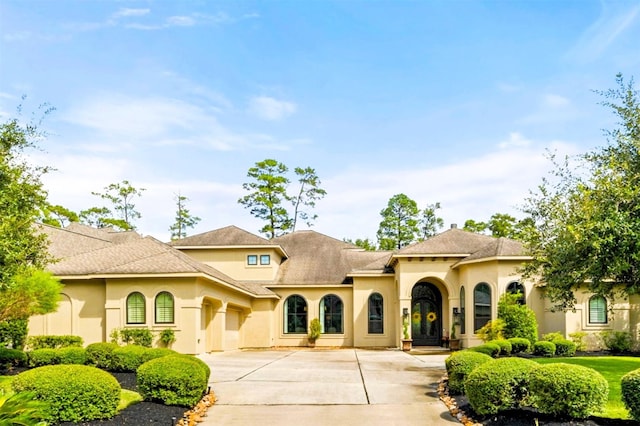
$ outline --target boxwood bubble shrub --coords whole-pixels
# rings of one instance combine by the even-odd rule
[[[555,343],[548,341],[537,341],[533,347],[533,354],[536,355],[546,357],[553,357],[556,351],[556,347]]]
[[[475,347],[469,348],[469,350],[482,353],[490,356],[495,358],[499,356],[501,349],[499,345],[492,341]]]
[[[112,363],[113,351],[119,347],[117,344],[108,342],[100,342],[98,343],[92,343],[86,347],[87,357],[87,363],[102,369],[110,370],[112,367]]]
[[[603,410],[608,399],[608,384],[605,378],[595,370],[584,366],[561,363],[554,363],[550,364],[539,365],[531,372],[530,381],[530,392],[532,404],[537,408],[539,412],[556,416],[568,416],[572,418],[581,419],[591,416]]]
[[[148,349],[148,348],[136,345],[128,345],[126,346],[117,348],[112,353],[112,368],[114,371],[127,372],[135,372],[139,366],[143,364],[143,355]]]
[[[500,347],[500,351],[499,355],[504,356],[502,355],[507,356],[511,355],[512,351],[512,345],[508,340],[502,339],[496,339],[498,340],[493,340],[488,343],[493,343],[498,345]]]
[[[575,356],[576,350],[576,344],[570,340],[564,339],[558,339],[553,342],[556,346],[555,356],[570,357]]]
[[[622,400],[624,404],[629,411],[632,418],[633,419],[640,422],[640,369],[636,369],[624,375],[621,379],[621,384]]]
[[[46,348],[40,348],[32,351],[28,353],[28,363],[30,367],[38,367],[48,365],[52,365],[59,364],[59,354],[56,349]]]
[[[171,355],[179,355],[176,351],[166,348],[148,348],[144,353],[142,357],[143,363],[158,358]]]
[[[200,364],[203,362],[194,357],[179,355],[177,356],[169,356],[153,359],[141,365],[137,371],[137,378],[138,388],[145,400],[153,400],[160,401],[166,405],[177,405],[189,407],[193,406],[201,399],[207,388],[208,378],[207,370]]]
[[[3,348],[0,347],[0,370],[7,369],[7,370],[16,367],[26,365],[27,361],[27,355],[22,351],[17,349],[13,349]]]
[[[512,344],[512,354],[525,353],[530,352],[531,348],[531,343],[528,339],[524,338],[520,338],[515,337],[507,340]]]
[[[12,380],[12,389],[17,392],[31,392],[36,400],[41,400],[47,404],[44,420],[53,423],[66,422],[78,422],[110,418],[116,414],[116,409],[120,399],[121,387],[115,378],[110,374],[94,367],[79,365],[55,365],[35,368],[19,374]]]
[[[521,358],[504,358],[492,360],[479,366],[468,375],[464,383],[465,392],[474,411],[481,415],[493,414],[527,405],[530,373],[539,365],[533,361]]]
[[[66,348],[55,349],[58,353],[59,364],[75,364],[82,365],[86,364],[87,360],[87,356],[86,349],[79,347],[64,347]]]
[[[447,370],[449,381],[449,390],[451,394],[460,394],[464,392],[464,382],[468,374],[472,372],[477,367],[492,360],[491,356],[479,352],[468,350],[464,350],[455,352],[445,360],[445,365]]]

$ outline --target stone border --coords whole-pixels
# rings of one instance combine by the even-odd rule
[[[483,426],[482,423],[478,423],[467,415],[465,412],[458,407],[455,399],[449,395],[448,380],[448,376],[445,374],[439,381],[437,390],[440,399],[447,407],[451,415],[461,423],[465,426]]]

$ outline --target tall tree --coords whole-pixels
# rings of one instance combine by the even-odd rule
[[[497,238],[501,237],[512,238],[515,233],[517,222],[516,218],[508,214],[498,213],[494,213],[491,217],[488,222],[487,227],[491,233],[491,235]]]
[[[619,292],[625,295],[640,293],[640,96],[632,81],[626,84],[620,74],[616,79],[618,88],[600,93],[605,99],[603,104],[613,110],[620,120],[618,127],[606,133],[608,145],[579,156],[576,160],[581,165],[579,174],[575,172],[569,158],[559,162],[552,156],[555,168],[550,178],[544,179],[536,192],[532,192],[523,209],[535,222],[535,231],[525,235],[526,246],[534,259],[524,271],[530,276],[539,276],[546,284],[546,293],[559,309],[572,309],[576,301],[574,291],[583,286],[595,294],[610,298]]]
[[[397,194],[390,198],[386,207],[380,213],[382,220],[379,225],[377,236],[380,248],[384,250],[388,250],[399,249],[415,241],[417,237],[420,233],[418,216],[419,212],[416,202],[403,193]]]
[[[53,226],[60,227],[65,227],[72,222],[78,222],[80,219],[78,214],[60,205],[52,205],[47,203],[45,206],[41,207],[41,215],[40,219],[42,223]]]
[[[489,225],[485,222],[478,222],[472,219],[469,219],[465,221],[463,228],[465,231],[482,234],[483,233],[487,230],[488,226]]]
[[[435,235],[444,225],[444,220],[436,215],[436,210],[440,210],[441,206],[439,202],[434,203],[436,204],[431,204],[426,207],[421,213],[419,225],[421,234],[421,237],[423,240]]]
[[[187,236],[186,228],[193,228],[201,219],[198,217],[192,215],[185,205],[188,198],[179,193],[175,195],[174,199],[177,208],[176,213],[175,222],[170,226],[169,230],[171,233],[171,240],[183,238]]]
[[[22,159],[25,150],[36,147],[36,142],[46,135],[38,129],[39,122],[22,123],[15,117],[0,125],[0,322],[12,320],[22,320],[33,314],[50,312],[55,310],[61,287],[58,281],[43,271],[51,259],[47,251],[47,244],[46,234],[38,232],[35,223],[39,215],[41,206],[46,205],[46,193],[42,186],[41,176],[49,171],[48,167],[31,166]],[[45,105],[44,116],[52,110]]]
[[[315,202],[321,199],[326,195],[326,191],[320,187],[321,182],[316,173],[315,169],[308,167],[304,168],[296,167],[295,170],[300,186],[297,196],[292,197],[294,208],[292,231],[296,230],[297,221],[299,216],[304,221],[308,227],[312,226],[313,222],[317,217],[317,215],[300,209],[303,207],[315,208]]]
[[[114,212],[107,207],[93,207],[80,213],[81,218],[85,218],[95,216],[95,222],[98,227],[110,226],[114,226],[123,230],[135,230],[134,220],[141,218],[141,214],[135,209],[134,198],[140,197],[145,189],[133,187],[128,180],[124,180],[120,183],[113,183],[104,188],[105,192],[101,193],[97,192],[92,192],[92,194],[110,202],[117,217],[113,217]]]
[[[358,247],[362,248],[367,251],[374,251],[376,250],[376,246],[375,242],[370,240],[369,238],[361,239],[359,238],[354,241],[350,239],[346,238],[343,241],[354,245]]]
[[[251,193],[239,199],[239,203],[248,208],[253,216],[267,222],[259,231],[271,238],[284,234],[292,228],[293,222],[285,206],[289,204],[292,199],[287,193],[287,188],[290,181],[285,175],[288,170],[287,166],[273,159],[265,159],[249,169],[247,175],[253,181],[243,184],[243,188]]]

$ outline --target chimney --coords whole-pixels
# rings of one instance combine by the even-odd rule
[[[457,225],[456,223],[452,223],[450,226],[451,229],[457,229]]]

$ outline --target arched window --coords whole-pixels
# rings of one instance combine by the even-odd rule
[[[509,283],[507,287],[507,292],[511,294],[518,294],[521,296],[518,300],[518,304],[523,305],[527,304],[526,303],[526,298],[525,289],[523,285],[519,282],[516,281]]]
[[[284,333],[290,334],[299,333],[307,333],[307,304],[304,298],[298,295],[292,295],[287,298],[284,304]]]
[[[374,293],[369,296],[368,302],[368,334],[383,334],[383,322],[384,318],[383,307],[383,297],[378,293]]]
[[[607,324],[608,321],[607,316],[607,302],[605,298],[601,296],[592,296],[589,300],[589,323],[594,324]]]
[[[171,293],[167,292],[159,292],[155,299],[155,323],[174,323],[174,299]]]
[[[127,310],[126,313],[127,317],[126,320],[127,324],[144,324],[146,316],[145,307],[145,298],[140,292],[134,292],[129,294],[126,300],[126,306]]]
[[[484,326],[487,322],[491,320],[491,290],[488,284],[484,283],[476,284],[474,291],[474,331],[476,331]]]
[[[466,333],[466,329],[465,322],[466,324],[465,311],[466,307],[465,294],[465,290],[463,285],[460,290],[460,315],[459,319],[460,325],[460,334],[464,334]]]
[[[327,295],[321,299],[320,306],[320,319],[323,333],[343,333],[343,304],[340,298],[334,295]]]

